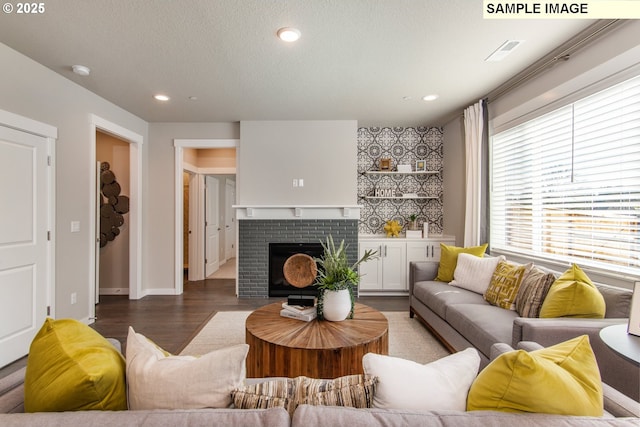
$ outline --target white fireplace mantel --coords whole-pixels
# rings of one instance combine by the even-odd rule
[[[360,219],[360,213],[361,205],[235,205],[231,206],[236,210],[236,219],[241,220],[264,219]]]

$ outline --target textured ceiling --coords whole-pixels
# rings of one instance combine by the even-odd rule
[[[0,41],[147,121],[152,122],[222,122],[246,120],[285,120],[356,119],[360,126],[401,126],[440,125],[548,52],[594,22],[585,20],[483,20],[481,0],[173,0],[47,0],[42,15],[1,14],[0,19]],[[502,62],[484,62],[485,58],[508,39],[527,40]],[[300,41],[286,45],[274,36],[278,27],[295,26],[303,33]],[[71,73],[72,64],[82,64],[91,68],[91,76],[81,77]],[[161,104],[151,97],[160,92],[170,95],[170,102]],[[428,103],[420,99],[431,92],[441,95],[437,101]]]

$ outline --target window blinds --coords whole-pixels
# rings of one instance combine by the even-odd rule
[[[494,135],[491,139],[490,238],[492,249],[502,250],[550,259],[574,262],[605,270],[640,275],[640,75],[570,104]]]

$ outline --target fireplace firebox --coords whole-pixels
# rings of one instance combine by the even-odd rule
[[[286,297],[290,295],[310,295],[317,296],[318,290],[316,285],[311,285],[304,288],[298,288],[288,283],[284,276],[283,269],[286,260],[293,255],[301,253],[306,254],[314,258],[319,258],[323,253],[323,249],[321,243],[269,243],[269,276],[268,293],[269,297]]]

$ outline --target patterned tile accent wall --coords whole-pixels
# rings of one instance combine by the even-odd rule
[[[358,128],[358,203],[362,205],[359,232],[363,234],[383,234],[383,226],[387,220],[394,219],[406,227],[409,215],[416,214],[418,228],[427,220],[429,224],[429,234],[443,234],[443,209],[442,202],[443,184],[442,180],[443,160],[443,129],[435,127],[382,127]],[[378,170],[380,158],[390,158],[392,170],[396,170],[398,164],[409,164],[414,171],[416,160],[426,160],[426,170],[440,171],[433,175],[381,175],[363,174],[367,171]],[[439,197],[437,199],[367,199],[363,196],[373,195],[376,188],[391,189],[394,194],[415,193]]]
[[[335,242],[340,242],[343,238],[348,246],[347,255],[351,262],[355,263],[358,255],[358,220],[340,219],[332,220],[240,220],[238,225],[239,229],[238,264],[238,280],[239,298],[268,298],[268,243],[317,243],[325,240],[330,233],[333,237]]]

